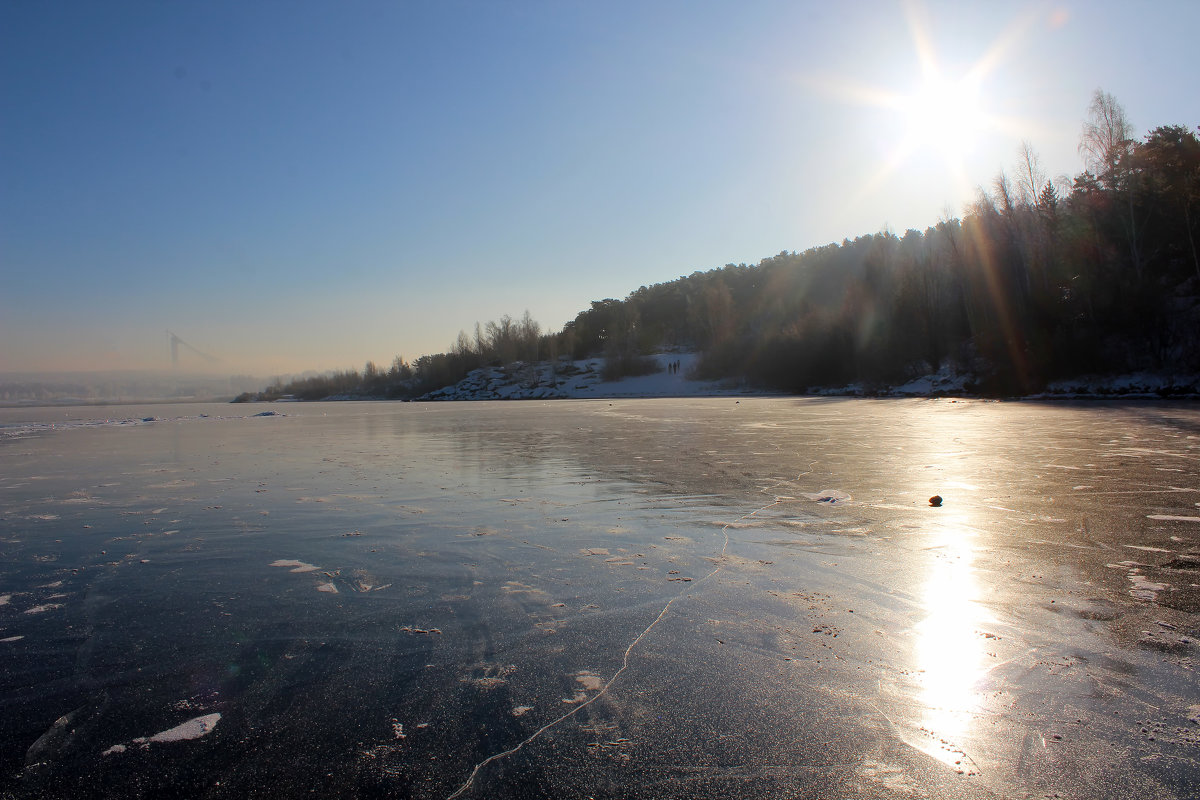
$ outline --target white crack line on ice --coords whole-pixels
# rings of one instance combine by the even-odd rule
[[[730,543],[728,529],[735,524],[783,503],[794,502],[794,498],[777,497],[772,502],[725,524],[722,529],[724,541],[715,566],[710,572],[679,592],[667,602],[654,620],[629,644],[624,653],[622,665],[595,695],[535,731],[512,748],[492,755],[477,764],[463,784],[445,799],[452,800],[459,797],[471,787],[481,769],[491,763],[516,753],[547,731],[567,720],[605,695],[629,665],[632,651],[666,615],[672,605],[686,594],[693,593],[697,588],[722,570],[725,556]],[[781,480],[771,486],[760,490],[765,493],[788,481]],[[803,477],[807,472],[796,477]]]

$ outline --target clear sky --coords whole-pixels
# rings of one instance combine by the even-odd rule
[[[1195,58],[1200,2],[833,2],[576,1],[106,2],[0,3],[0,371],[168,367],[167,329],[220,360],[218,370],[264,374],[347,367],[447,350],[460,329],[528,310],[546,328],[558,328],[592,300],[623,296],[642,285],[890,228],[900,233],[961,214],[976,188],[1013,163],[1021,140],[1032,142],[1049,175],[1080,172],[1077,137],[1093,90],[1103,87],[1123,104],[1140,135],[1158,124],[1200,124],[1200,69]],[[185,349],[181,366],[206,366]]]

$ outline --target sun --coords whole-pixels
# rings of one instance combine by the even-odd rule
[[[926,77],[923,86],[899,103],[898,107],[904,119],[906,150],[928,150],[948,159],[958,160],[972,151],[988,126],[988,118],[982,107],[978,84],[965,78],[955,81],[947,80],[939,76]]]
[[[1015,17],[975,59],[966,63],[940,60],[930,33],[929,15],[918,0],[902,2],[908,23],[916,69],[910,71],[906,62],[885,65],[886,80],[874,85],[842,76],[819,75],[805,76],[801,79],[814,90],[831,96],[843,103],[863,106],[876,111],[867,123],[880,148],[879,166],[859,185],[852,202],[871,195],[900,172],[951,188],[961,197],[971,193],[969,175],[979,154],[995,144],[996,138],[1027,130],[1027,122],[996,113],[988,94],[996,92],[996,72],[1012,47],[1024,40],[1028,31],[1039,17],[1035,9]]]

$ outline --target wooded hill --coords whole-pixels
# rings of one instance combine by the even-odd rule
[[[607,355],[614,374],[640,368],[639,356],[669,346],[701,351],[700,378],[741,377],[765,387],[801,392],[810,387],[860,384],[868,389],[893,385],[949,364],[978,378],[973,391],[993,396],[1035,392],[1051,381],[1087,374],[1120,374],[1135,371],[1194,373],[1200,370],[1200,143],[1196,131],[1177,125],[1159,126],[1137,141],[1120,106],[1110,95],[1097,91],[1078,146],[1087,169],[1073,179],[1048,180],[1030,146],[1023,144],[1016,169],[999,175],[959,219],[942,220],[923,231],[879,232],[800,252],[783,252],[753,265],[733,265],[638,289],[625,298],[596,301],[557,332],[543,333],[527,312],[520,322],[507,317],[462,333],[447,353],[422,356],[410,365],[398,357],[387,371],[376,366],[271,386],[263,395],[413,397],[455,382],[480,365]]]

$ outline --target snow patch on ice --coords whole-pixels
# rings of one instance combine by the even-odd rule
[[[1157,593],[1168,588],[1169,584],[1151,581],[1143,575],[1136,573],[1130,573],[1127,578],[1133,583],[1133,587],[1130,591],[1131,596],[1143,600],[1152,601],[1156,599]]]
[[[207,735],[215,728],[222,716],[220,713],[213,713],[194,718],[174,727],[156,734],[150,737],[140,737],[132,741],[137,744],[160,743],[194,740]]]
[[[40,605],[28,609],[23,613],[27,614],[36,614],[58,609],[63,607],[63,604],[53,603],[49,603]]]
[[[273,567],[291,567],[290,572],[295,573],[305,573],[315,571],[319,569],[317,566],[301,561],[288,559],[278,559],[269,565]]]
[[[584,670],[575,674],[576,681],[580,683],[585,690],[592,691],[597,691],[603,687],[603,679],[599,676],[592,672]]]

